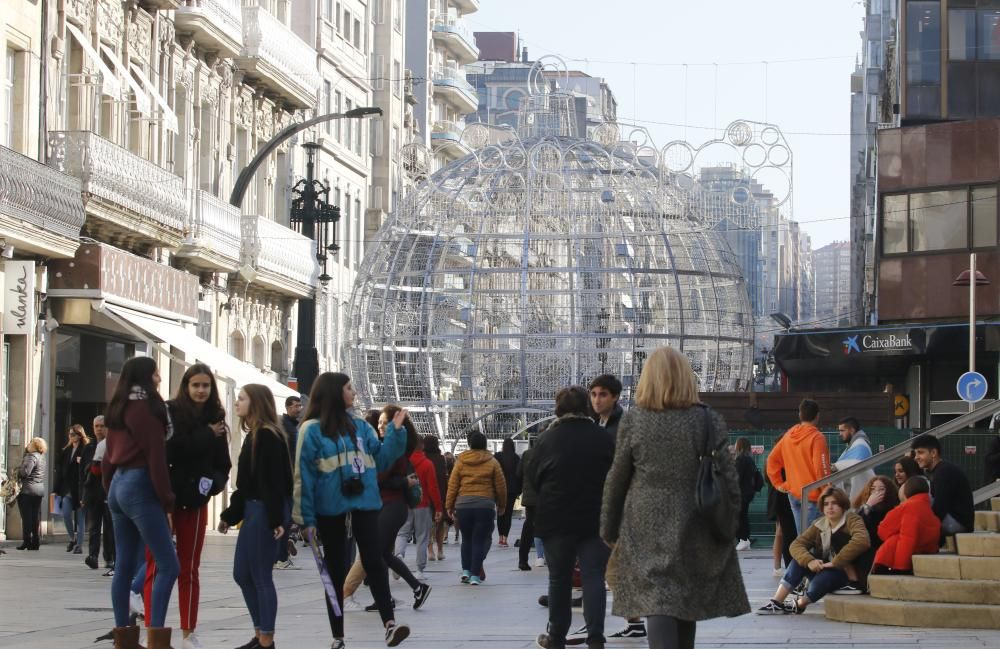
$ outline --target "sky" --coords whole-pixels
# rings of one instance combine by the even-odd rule
[[[697,146],[723,135],[725,126],[738,119],[772,123],[781,128],[793,152],[793,193],[791,217],[803,224],[816,249],[835,240],[849,240],[850,178],[850,77],[860,52],[864,10],[858,0],[754,0],[612,0],[481,0],[480,10],[465,19],[473,31],[517,31],[532,60],[557,54],[570,68],[605,78],[617,98],[619,120],[634,120],[648,129],[659,148],[674,140],[685,140]]]

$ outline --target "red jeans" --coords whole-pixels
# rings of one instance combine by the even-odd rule
[[[173,522],[177,554],[180,565],[178,580],[178,587],[181,628],[190,631],[196,629],[200,592],[199,567],[207,527],[207,505],[199,509],[176,509],[173,514]],[[146,553],[147,570],[144,585],[145,620],[151,620],[150,605],[152,598],[152,586],[156,571],[155,563],[148,547]]]

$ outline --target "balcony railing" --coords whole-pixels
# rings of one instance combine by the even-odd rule
[[[432,80],[435,86],[454,88],[467,98],[474,106],[478,107],[479,103],[479,98],[476,89],[468,82],[464,71],[457,66],[450,64],[438,66],[433,69]]]
[[[300,104],[304,103],[306,107],[313,106],[320,79],[317,68],[317,54],[313,47],[300,38],[276,18],[258,5],[243,7],[243,47],[241,58],[261,59],[273,73],[281,75],[284,79],[272,79],[294,93],[293,99]],[[257,74],[267,75],[258,68],[253,71]]]
[[[280,279],[285,279],[300,285],[315,286],[318,270],[313,241],[302,235],[265,217],[254,215],[243,215],[242,220],[243,254],[244,260],[252,265],[258,272],[265,271]]]
[[[243,27],[242,8],[240,0],[184,0],[183,5],[177,9],[175,19],[180,28],[186,27],[203,31],[213,31],[217,32],[229,40],[237,48],[233,55],[237,54],[243,42]],[[205,26],[196,26],[195,21],[203,20],[209,23],[211,29],[205,29]]]
[[[468,62],[473,62],[478,58],[479,52],[473,33],[461,20],[449,15],[439,15],[432,18],[431,25],[433,33],[441,35],[453,35],[456,39],[457,50],[453,52],[459,58]]]
[[[480,7],[480,0],[452,0],[452,4],[458,8],[464,14],[472,13],[478,11]]]
[[[182,256],[198,257],[208,260],[217,260],[222,268],[235,269],[238,265],[241,258],[241,213],[239,209],[205,191],[198,191],[182,248],[178,254]]]
[[[82,181],[82,191],[96,198],[115,204],[165,227],[179,232],[183,231],[189,209],[182,178],[89,131],[50,131],[48,140],[52,154],[49,165]]]
[[[8,148],[0,146],[0,213],[17,218],[37,227],[61,236],[77,239],[85,220],[85,214],[81,194],[81,184],[78,179],[59,172]]]

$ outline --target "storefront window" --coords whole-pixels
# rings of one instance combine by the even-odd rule
[[[912,251],[944,250],[966,248],[968,244],[968,232],[967,189],[952,190],[914,193],[910,195],[910,203],[909,207],[912,236]]]
[[[907,113],[913,116],[940,116],[941,48],[942,44],[940,1],[912,0],[907,5],[906,32],[906,49]]]
[[[954,61],[974,60],[976,56],[976,11],[971,9],[951,9],[948,13],[949,25],[948,29],[949,35],[949,60]]]
[[[979,34],[978,49],[979,59],[984,60],[1000,60],[1000,9],[979,10]]]
[[[991,247],[997,245],[997,189],[994,185],[989,187],[977,187],[972,189],[973,247]]]
[[[907,209],[908,199],[907,195],[893,195],[883,197],[883,213],[882,217],[883,227],[883,254],[903,253],[908,252],[907,231]]]

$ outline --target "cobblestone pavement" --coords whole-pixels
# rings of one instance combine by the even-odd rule
[[[516,571],[516,550],[493,547],[486,564],[488,582],[477,588],[458,584],[458,546],[447,545],[445,562],[429,562],[426,574],[434,590],[421,611],[410,609],[411,596],[403,581],[390,580],[397,601],[401,602],[397,618],[411,626],[414,634],[401,646],[413,649],[447,649],[461,647],[520,649],[534,647],[533,637],[545,628],[546,612],[536,601],[546,588],[546,570]],[[111,646],[109,642],[95,645],[92,641],[112,627],[109,593],[110,580],[84,566],[80,555],[67,554],[63,544],[48,544],[36,553],[17,552],[9,542],[0,562],[0,649],[77,649]],[[934,630],[845,624],[826,620],[819,605],[800,616],[762,617],[754,616],[710,621],[699,625],[698,648],[829,647],[833,648],[932,647],[1000,647],[1000,632],[971,630]],[[230,575],[234,536],[222,537],[210,533],[202,564],[202,592],[198,634],[207,649],[233,647],[245,642],[253,632],[241,596]],[[279,596],[276,644],[282,648],[325,649],[331,643],[321,587],[308,550],[303,549],[296,560],[296,569],[275,572]],[[752,605],[764,603],[775,587],[769,552],[755,551],[742,554],[744,574]],[[377,613],[348,613],[347,638],[349,649],[371,649],[384,646]],[[608,647],[646,647],[643,640],[610,641]],[[178,626],[176,600],[171,606],[168,624]],[[620,618],[608,617],[608,633],[624,624]],[[358,593],[360,602],[369,603],[370,596],[366,589]],[[573,625],[582,624],[582,613],[575,611]],[[407,559],[413,562],[412,546]]]

